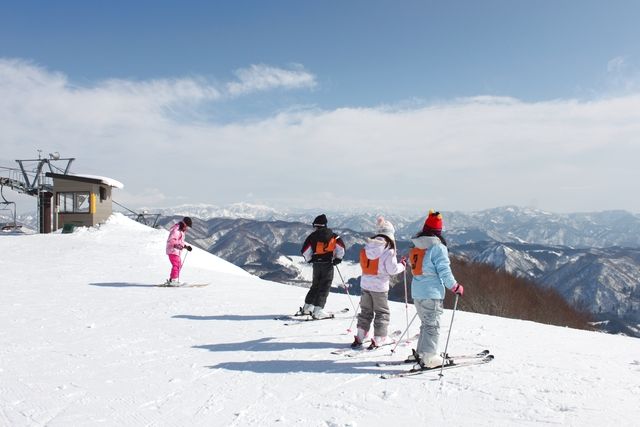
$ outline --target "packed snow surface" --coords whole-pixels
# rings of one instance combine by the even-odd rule
[[[350,358],[330,352],[350,344],[351,317],[286,326],[273,316],[292,313],[303,303],[305,289],[261,280],[197,248],[187,256],[181,280],[211,285],[199,288],[164,288],[153,286],[166,280],[170,266],[163,250],[168,231],[147,228],[116,214],[105,225],[68,234],[0,236],[2,276],[0,306],[0,425],[5,426],[377,426],[405,425],[450,426],[572,425],[576,426],[635,425],[640,416],[640,340],[462,312],[456,312],[448,352],[458,354],[490,349],[496,360],[486,365],[446,370],[441,380],[435,372],[406,379],[379,379],[382,369],[375,362],[404,358],[411,348],[400,346],[392,357],[388,348]],[[391,330],[403,329],[415,312],[403,304],[391,303]],[[330,294],[327,309],[340,309],[357,303],[343,294]],[[452,314],[448,309],[442,317],[442,350]],[[418,332],[414,323],[410,335]]]

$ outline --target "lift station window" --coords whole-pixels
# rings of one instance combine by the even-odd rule
[[[87,193],[75,193],[76,199],[76,212],[86,213],[90,212],[90,195],[87,191]]]
[[[58,195],[57,205],[60,213],[89,213],[90,209],[90,192],[60,192]]]

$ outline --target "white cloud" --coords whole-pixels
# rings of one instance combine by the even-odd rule
[[[618,56],[608,61],[607,66],[607,71],[610,73],[614,72],[618,72],[624,68],[627,62],[627,57],[625,56]]]
[[[290,70],[272,67],[262,64],[254,65],[247,68],[236,70],[236,74],[238,81],[229,83],[226,88],[231,96],[241,95],[253,92],[262,91],[278,88],[292,89],[303,88],[311,88],[316,86],[316,79],[314,75],[304,70],[302,66],[296,65]]]
[[[161,206],[169,199],[159,188],[145,188],[133,193],[129,192],[126,190],[117,190],[118,194],[117,198],[121,204],[127,207],[130,206]]]
[[[637,67],[635,67],[631,57],[626,55],[613,58],[607,63],[607,69],[606,82],[609,92],[623,94],[623,93],[638,92],[640,91],[640,72]]]
[[[526,205],[535,199],[542,209],[559,211],[621,208],[640,212],[640,200],[636,199],[640,150],[640,94],[634,93],[585,101],[569,99],[530,103],[511,98],[478,97],[407,108],[340,108],[332,110],[290,110],[254,122],[240,121],[224,125],[180,120],[167,106],[186,109],[198,115],[202,99],[217,100],[221,92],[196,79],[133,82],[116,80],[81,88],[71,84],[65,76],[19,61],[0,60],[0,151],[7,160],[33,157],[37,148],[77,158],[73,171],[111,177],[124,183],[127,193],[116,191],[116,197],[132,206],[182,202],[222,204],[242,200],[250,193],[253,201],[321,207],[378,206],[382,209],[428,206],[443,210],[474,209],[510,204]]]

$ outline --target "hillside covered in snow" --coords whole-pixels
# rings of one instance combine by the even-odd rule
[[[382,380],[380,374],[398,367],[376,367],[376,362],[401,359],[410,353],[410,346],[399,346],[394,356],[385,348],[348,358],[330,351],[349,345],[352,312],[340,319],[287,325],[273,317],[294,312],[303,300],[306,290],[257,278],[198,248],[187,256],[181,280],[210,283],[202,288],[163,288],[155,286],[166,279],[170,265],[163,251],[168,231],[152,229],[115,214],[105,225],[68,234],[0,236],[3,275],[0,317],[0,426],[128,426],[151,425],[174,426],[319,426],[460,425],[479,426],[556,424],[580,426],[634,425],[640,416],[640,339],[562,328],[457,311],[448,352],[456,355],[490,348],[496,360],[486,365],[447,370],[440,380],[436,372],[405,379]],[[415,310],[392,302],[391,329],[403,329]],[[356,304],[344,294],[330,294],[327,309],[336,310]],[[452,313],[447,309],[442,319],[442,350]],[[417,325],[411,325],[411,335],[418,333]]]

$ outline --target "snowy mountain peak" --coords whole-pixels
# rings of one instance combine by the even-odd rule
[[[270,220],[283,214],[274,209],[267,206],[247,203],[235,203],[230,205],[220,206],[205,204],[189,204],[181,205],[169,208],[145,208],[145,210],[159,213],[165,216],[190,216],[206,220],[212,218],[241,218]]]

